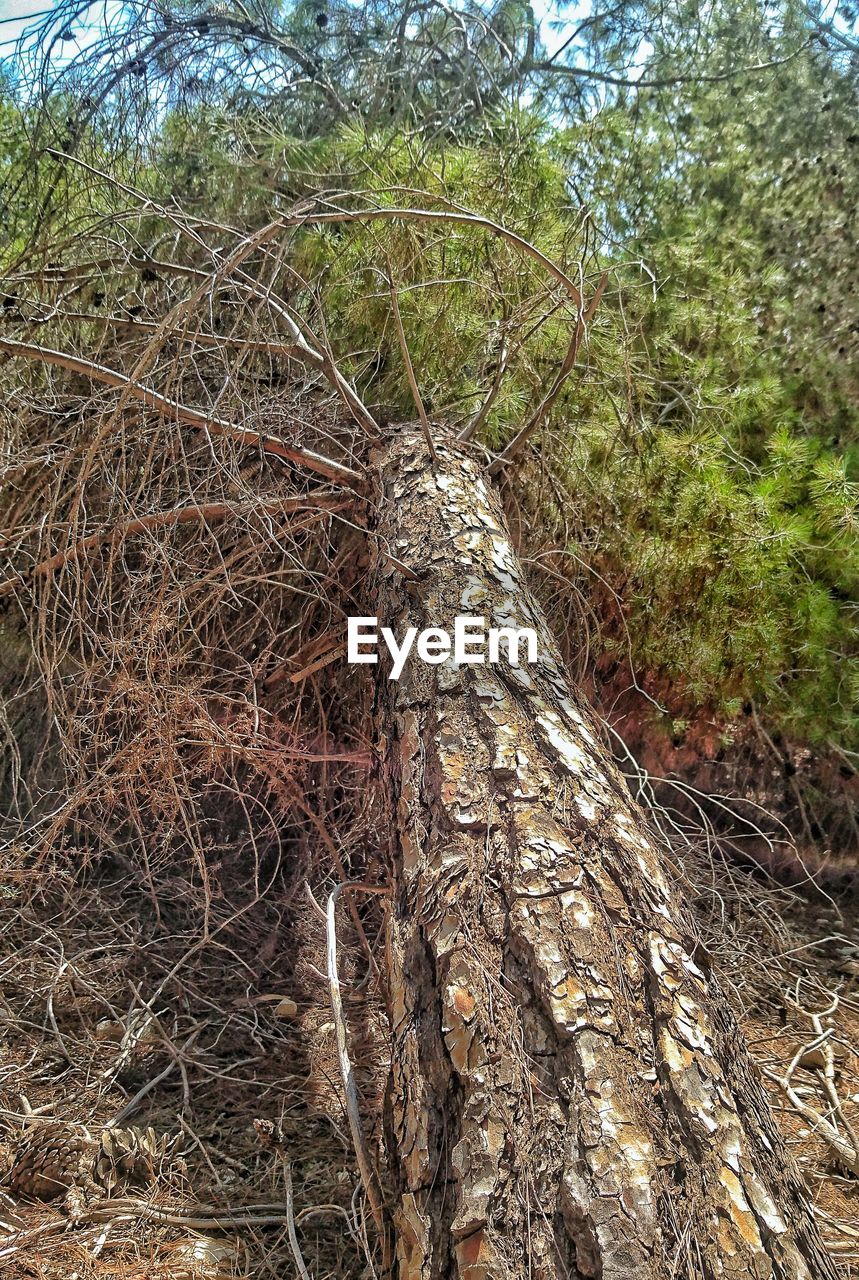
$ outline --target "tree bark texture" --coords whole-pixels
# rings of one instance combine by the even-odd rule
[[[667,1280],[671,1277],[824,1280],[836,1275],[812,1219],[806,1189],[777,1131],[758,1075],[673,884],[665,855],[601,742],[590,715],[570,686],[541,610],[529,588],[479,461],[451,443],[438,442],[435,462],[418,436],[403,428],[379,448],[373,598],[380,625],[452,628],[456,615],[483,615],[487,626],[531,626],[539,637],[538,661],[529,665],[427,665],[412,655],[399,681],[388,680],[384,656],[378,667],[378,731],[394,829],[394,898],[387,942],[394,1060],[386,1105],[386,1135],[396,1192],[397,1268],[401,1280],[580,1280]]]

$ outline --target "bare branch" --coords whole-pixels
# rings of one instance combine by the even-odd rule
[[[161,327],[163,332],[169,322],[188,312],[219,279],[225,279],[234,273],[239,274],[241,287],[265,300],[285,322],[295,346],[294,356],[311,366],[320,369],[341,397],[356,421],[370,437],[378,436],[378,425],[354,389],[338,368],[331,354],[310,331],[307,325],[300,326],[286,308],[275,303],[268,291],[261,289],[257,281],[240,270],[242,263],[255,251],[263,248],[278,235],[284,223],[282,218],[243,238],[228,259],[218,262],[213,276],[203,275],[202,282],[192,294],[177,305]],[[186,218],[159,204],[133,188],[74,156],[48,149],[49,154],[70,160],[85,170],[103,179],[129,195],[141,201],[144,209],[152,209],[173,224],[182,234],[189,235],[200,247],[207,247]]]
[[[435,459],[436,455],[435,445],[433,441],[430,423],[422,400],[405,334],[396,290],[393,280],[389,278],[389,283],[392,306],[399,343],[413,400],[417,409],[423,433],[431,454]]]
[[[565,290],[580,309],[583,304],[581,294],[577,286],[561,268],[533,244],[521,236],[493,220],[478,215],[450,210],[438,210],[403,208],[373,208],[375,209],[324,211],[286,215],[281,220],[281,225],[288,226],[350,222],[395,221],[435,222],[476,227],[490,231],[525,255],[537,261]]]
[[[160,414],[189,426],[260,448],[264,453],[304,466],[334,482],[359,489],[363,480],[358,472],[320,454],[238,426],[179,403],[116,371],[80,358],[46,348],[9,339],[0,339],[0,350],[14,356],[61,367],[126,392]]]
[[[764,62],[737,67],[721,73],[707,74],[668,75],[654,78],[619,76],[601,72],[591,67],[580,67],[556,62],[553,58],[522,65],[518,74],[523,75],[538,73],[587,80],[606,85],[636,89],[655,88],[667,88],[688,84],[706,84],[719,83],[777,68],[794,60],[812,45],[814,38],[810,38],[784,57]]]

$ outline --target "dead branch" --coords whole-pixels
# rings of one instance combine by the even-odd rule
[[[835,1030],[834,1025],[824,1026],[823,1019],[832,1017],[838,1009],[839,997],[834,993],[827,1009],[817,1012],[806,1009],[796,1000],[786,997],[787,1002],[810,1020],[815,1037],[796,1051],[783,1077],[765,1067],[764,1074],[779,1086],[797,1113],[810,1124],[813,1132],[822,1138],[838,1162],[855,1175],[859,1177],[859,1141],[851,1123],[846,1116],[837,1090],[834,1054],[831,1041]],[[816,1071],[828,1103],[825,1114],[806,1102],[793,1085],[793,1077],[800,1066]],[[839,1130],[836,1121],[840,1121],[846,1137]]]
[[[528,240],[493,220],[474,214],[451,209],[437,210],[398,207],[357,210],[334,210],[284,215],[279,225],[286,227],[303,225],[345,222],[395,221],[435,222],[476,227],[489,231],[535,261],[564,288],[580,311],[583,305],[582,293],[567,274],[550,258]]]
[[[363,480],[357,471],[333,460],[295,445],[289,445],[277,438],[245,429],[177,402],[119,372],[66,353],[10,339],[0,338],[0,350],[10,355],[61,367],[126,392],[160,414],[189,426],[260,448],[265,453],[304,466],[334,482],[360,489]]]
[[[289,680],[293,684],[301,683],[311,675],[323,669],[345,654],[346,648],[345,644],[340,644],[316,659],[311,663],[298,672],[289,676]]]
[[[436,458],[436,452],[429,421],[420,392],[404,330],[397,293],[393,280],[389,276],[389,286],[393,313],[401,352],[408,379],[410,390],[418,413],[423,433],[432,457]]]
[[[341,397],[357,423],[372,437],[378,436],[378,425],[354,389],[340,371],[330,351],[309,330],[307,325],[300,325],[287,309],[276,304],[268,291],[262,289],[257,281],[240,270],[242,263],[253,253],[275,239],[284,224],[281,218],[243,238],[227,259],[218,261],[213,275],[203,277],[203,281],[193,293],[177,305],[161,324],[159,332],[163,334],[177,317],[188,312],[217,281],[236,273],[240,275],[247,290],[264,299],[285,320],[295,347],[294,355],[305,363],[320,370]],[[47,152],[59,160],[71,162],[141,202],[145,210],[153,210],[177,228],[180,234],[189,235],[198,246],[205,248],[205,244],[188,220],[105,172],[70,154],[47,147]]]
[[[296,1231],[293,1207],[293,1191],[291,1171],[289,1161],[284,1161],[284,1173],[286,1188],[286,1220],[290,1246],[297,1269],[302,1280],[311,1280],[311,1275],[307,1268],[302,1255]]]

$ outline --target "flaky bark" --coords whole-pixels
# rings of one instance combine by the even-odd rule
[[[500,508],[476,464],[453,445],[440,444],[435,469],[418,437],[403,431],[380,450],[374,605],[384,625],[452,628],[456,614],[484,615],[487,626],[532,626],[540,637],[540,659],[529,667],[429,665],[412,656],[399,682],[388,681],[384,658],[377,669],[379,730],[394,823],[395,899],[388,942],[394,1062],[387,1106],[388,1144],[399,1197],[394,1219],[401,1280],[561,1279],[666,1280],[670,1277],[784,1277],[822,1280],[835,1276],[812,1221],[805,1190],[776,1130],[755,1069],[672,885],[660,848],[567,680],[546,624],[511,547]],[[392,564],[391,557],[421,577],[417,583]]]

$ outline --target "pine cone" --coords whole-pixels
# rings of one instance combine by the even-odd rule
[[[5,1181],[12,1194],[46,1202],[74,1189],[109,1196],[116,1186],[130,1181],[145,1184],[155,1181],[159,1165],[176,1144],[165,1138],[158,1140],[153,1129],[105,1129],[98,1139],[73,1131],[62,1125],[49,1125],[38,1129],[20,1146]]]
[[[19,1149],[6,1180],[9,1188],[13,1194],[33,1199],[47,1201],[67,1192],[72,1186],[85,1186],[92,1183],[93,1166],[99,1146],[91,1139],[57,1124],[37,1129]]]
[[[152,1128],[142,1131],[134,1128],[122,1129],[105,1129],[101,1136],[99,1148],[94,1167],[94,1173],[97,1183],[109,1194],[118,1183],[130,1180],[143,1184],[154,1182],[158,1164],[166,1152],[168,1145],[167,1139],[158,1140]]]

